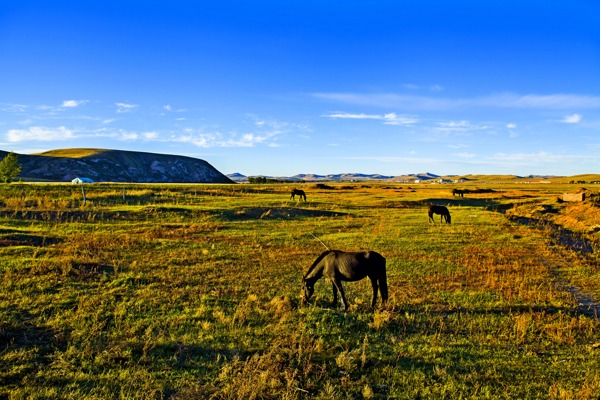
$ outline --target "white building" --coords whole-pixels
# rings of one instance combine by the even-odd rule
[[[71,181],[73,185],[74,184],[91,183],[95,182],[92,179],[83,177],[77,177]]]

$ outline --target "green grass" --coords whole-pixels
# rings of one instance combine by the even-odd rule
[[[67,185],[3,185],[0,207],[0,397],[52,399],[145,398],[197,399],[470,398],[596,398],[600,388],[600,321],[580,308],[568,286],[573,285],[596,299],[600,298],[600,272],[593,259],[557,244],[549,231],[511,221],[501,211],[528,212],[539,205],[553,203],[562,186],[496,186],[495,191],[454,199],[446,185],[414,186],[370,184],[336,185],[334,190],[320,190],[305,184],[308,202],[290,202],[288,186],[212,185],[128,185],[123,199],[123,185],[92,185],[87,188],[87,203],[83,205],[80,188]],[[330,307],[331,285],[321,280],[309,305],[299,303],[302,273],[324,249],[313,234],[333,249],[375,249],[387,258],[390,300],[387,308],[371,312],[369,281],[344,284],[351,306],[348,313]],[[427,203],[447,204],[452,214],[452,225],[427,224]]]

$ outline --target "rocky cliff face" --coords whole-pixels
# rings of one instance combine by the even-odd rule
[[[32,180],[57,181],[70,181],[77,177],[83,177],[90,178],[96,182],[185,183],[235,183],[204,160],[180,156],[128,151],[93,149],[69,149],[51,151],[35,155],[18,155],[22,168],[20,177]],[[0,150],[0,159],[9,153]]]

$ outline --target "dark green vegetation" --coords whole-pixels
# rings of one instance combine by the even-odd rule
[[[17,155],[11,152],[4,157],[0,159],[0,182],[5,183],[10,183],[20,174],[21,170],[21,165],[19,164]]]
[[[0,194],[0,398],[78,399],[123,398],[217,399],[458,398],[596,398],[600,390],[600,324],[591,304],[600,298],[600,272],[598,266],[599,212],[594,203],[559,203],[556,198],[572,185],[494,185],[455,199],[450,192],[454,185],[346,184],[321,186],[304,185],[308,202],[289,202],[290,186],[96,185],[86,186],[87,201],[84,207],[81,188],[69,185],[3,185]],[[351,310],[330,309],[331,285],[321,280],[308,307],[299,303],[302,273],[324,249],[311,233],[332,248],[350,251],[372,249],[386,256],[390,294],[388,309],[370,312],[371,287],[368,280],[344,284]],[[432,203],[448,206],[453,224],[428,225],[427,206]]]

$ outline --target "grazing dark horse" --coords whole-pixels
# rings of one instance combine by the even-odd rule
[[[305,202],[306,200],[306,195],[304,191],[299,189],[294,189],[291,191],[291,195],[290,199],[293,200],[294,200],[296,195],[299,195],[301,200],[304,199]]]
[[[386,275],[386,259],[378,253],[373,251],[357,252],[346,252],[338,250],[327,250],[318,257],[303,277],[303,286],[304,302],[308,302],[314,291],[314,285],[320,278],[324,276],[332,282],[333,292],[332,306],[337,305],[337,292],[339,291],[345,311],[349,307],[341,281],[358,281],[368,276],[371,281],[373,292],[371,307],[375,308],[378,289],[381,294],[382,304],[386,303],[388,299],[388,291]]]
[[[465,191],[460,189],[453,189],[452,192],[453,196],[465,197],[464,196]]]
[[[428,213],[429,217],[429,222],[431,222],[435,223],[434,220],[433,215],[435,214],[439,214],[440,216],[440,221],[441,223],[445,220],[446,223],[450,224],[451,222],[451,218],[449,210],[444,206],[432,205],[429,209]]]

